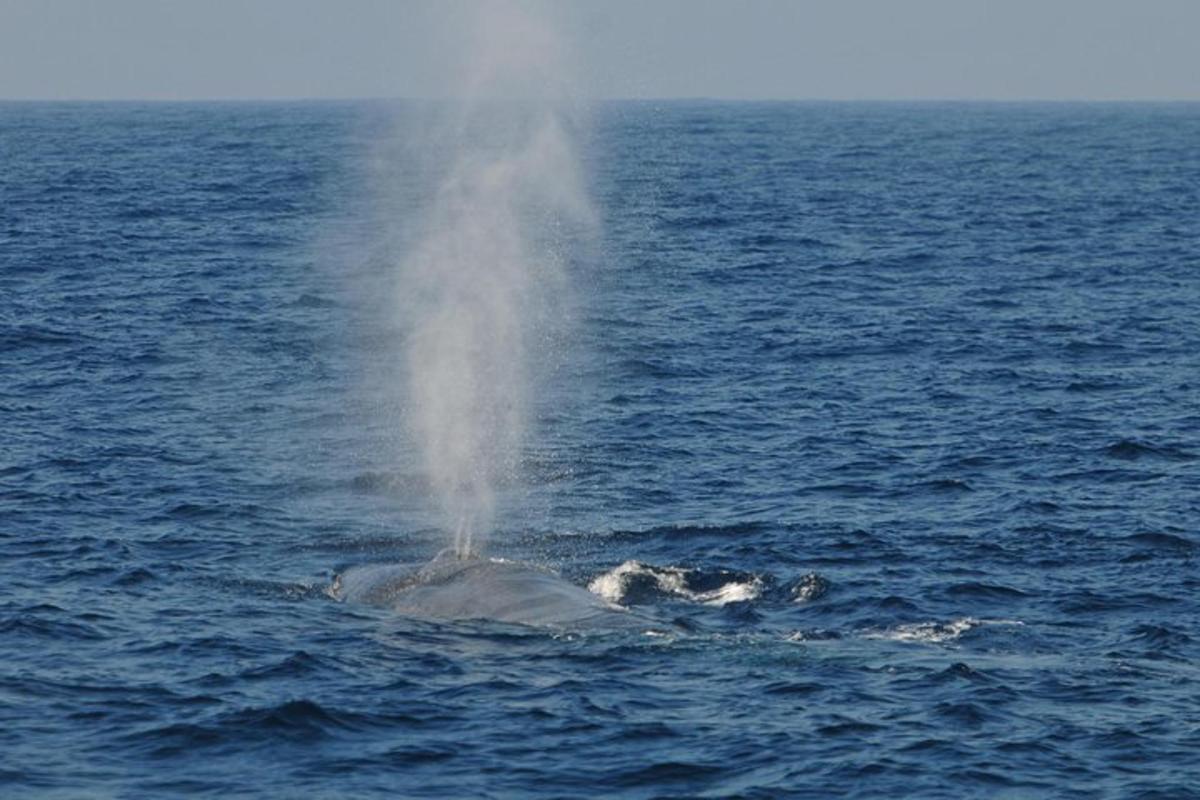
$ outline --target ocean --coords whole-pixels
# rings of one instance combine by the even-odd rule
[[[418,618],[337,598],[337,576],[358,564],[423,565],[449,542],[408,432],[396,273],[429,195],[431,163],[410,146],[425,108],[413,103],[0,103],[0,795],[7,797],[922,797],[1200,798],[1200,104],[752,103],[643,101],[599,104],[579,140],[596,233],[558,241],[564,274],[554,334],[530,347],[535,385],[519,470],[503,482],[485,554],[542,568],[655,622],[642,631]]]

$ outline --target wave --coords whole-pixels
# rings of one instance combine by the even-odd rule
[[[124,738],[131,743],[144,743],[151,757],[166,757],[201,748],[243,747],[284,741],[307,743],[373,728],[403,728],[419,724],[420,718],[404,714],[365,713],[323,706],[311,700],[302,698],[260,707],[249,707],[225,713],[203,722],[182,722],[147,728],[131,733]]]
[[[1184,536],[1162,532],[1142,532],[1133,534],[1124,537],[1124,541],[1145,546],[1150,549],[1171,552],[1177,551],[1186,553],[1199,548],[1200,544]]]
[[[1196,458],[1195,454],[1181,448],[1164,445],[1158,445],[1147,442],[1130,439],[1123,439],[1102,449],[1102,453],[1110,458],[1128,461],[1134,461],[1142,459],[1157,459],[1171,461],[1190,461]]]

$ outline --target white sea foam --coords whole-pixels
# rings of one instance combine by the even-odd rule
[[[944,622],[932,621],[897,625],[887,629],[866,631],[863,638],[880,639],[903,642],[924,643],[942,643],[956,640],[965,633],[980,626],[997,625],[1006,625],[1019,626],[1025,623],[1016,620],[994,619],[980,619],[972,617],[964,617]]]
[[[815,573],[809,573],[796,582],[791,591],[793,603],[806,603],[814,601],[824,595],[829,587],[828,580]]]
[[[627,602],[634,587],[647,588],[656,593],[705,605],[722,606],[732,603],[754,600],[760,596],[763,590],[763,580],[757,576],[732,576],[713,588],[702,590],[693,589],[693,582],[699,575],[697,570],[679,567],[658,567],[633,560],[629,560],[594,578],[589,585],[589,590],[610,602],[619,604]]]

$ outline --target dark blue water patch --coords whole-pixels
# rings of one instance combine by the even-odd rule
[[[1025,597],[1026,593],[1018,589],[1000,585],[974,581],[952,584],[946,588],[946,595],[953,597],[968,597],[1000,601]]]
[[[1186,536],[1163,532],[1143,532],[1129,535],[1125,539],[1132,544],[1154,551],[1169,554],[1186,555],[1196,552],[1200,546],[1200,542]]]
[[[1104,448],[1105,455],[1115,459],[1133,461],[1144,459],[1161,459],[1171,461],[1189,461],[1197,459],[1196,455],[1180,448],[1168,446],[1159,446],[1145,442],[1124,439]]]
[[[103,640],[107,638],[102,630],[95,626],[73,621],[56,619],[44,613],[34,613],[27,611],[22,613],[10,614],[6,613],[0,619],[0,634],[8,638],[34,640],[41,638],[52,639],[57,641],[70,640]]]

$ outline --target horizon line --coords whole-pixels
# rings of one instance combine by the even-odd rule
[[[829,103],[918,104],[922,103],[973,104],[1200,104],[1200,97],[925,97],[742,97],[695,95],[631,97],[608,96],[583,99],[583,103],[798,103]],[[465,98],[449,96],[400,96],[360,95],[340,97],[330,96],[285,95],[254,97],[224,96],[216,95],[186,98],[122,96],[104,97],[0,97],[0,103],[137,103],[156,104],[217,103],[377,103],[409,102],[436,103],[465,103]],[[529,102],[537,98],[508,97],[495,99],[499,102]]]

